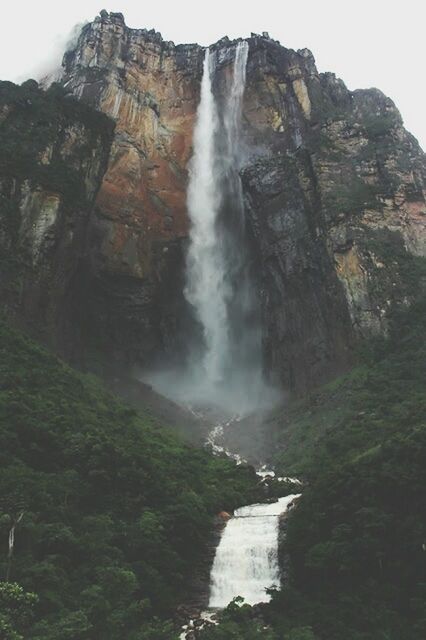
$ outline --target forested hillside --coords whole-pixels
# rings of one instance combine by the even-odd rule
[[[252,468],[241,467],[186,445],[148,416],[140,415],[107,393],[95,378],[77,373],[26,337],[2,323],[0,327],[0,513],[1,575],[36,596],[25,597],[17,588],[2,582],[0,597],[0,636],[12,640],[22,637],[46,640],[95,638],[128,640],[154,637],[148,623],[155,616],[167,617],[187,593],[188,575],[203,553],[212,527],[212,516],[222,509],[232,510],[236,506],[254,499],[254,489],[257,481]],[[7,560],[8,534],[14,525],[15,529],[14,554]],[[8,627],[16,628],[15,636]]]
[[[203,640],[215,640],[263,638],[270,640],[422,640],[426,634],[426,520],[425,515],[426,491],[426,300],[422,299],[409,310],[401,310],[394,315],[389,337],[372,341],[365,346],[362,363],[350,374],[319,390],[310,399],[294,406],[286,423],[282,446],[288,449],[279,455],[283,470],[291,468],[304,475],[307,483],[298,506],[289,516],[283,552],[286,572],[283,590],[275,594],[271,605],[254,608],[229,607],[221,626],[204,633]]]
[[[173,43],[153,29],[128,27],[122,13],[104,11],[78,28],[54,74],[17,85],[0,79],[0,640],[425,640],[426,623],[426,157],[392,100],[376,88],[351,90],[332,72],[320,72],[309,49],[292,50],[265,32],[231,40],[227,35],[209,45]],[[159,4],[160,17],[169,13]]]

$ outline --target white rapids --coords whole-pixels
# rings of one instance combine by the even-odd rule
[[[243,597],[246,603],[253,604],[270,601],[270,597],[266,589],[280,586],[280,573],[278,559],[279,518],[301,494],[293,494],[282,498],[271,504],[255,504],[237,509],[232,519],[228,521],[217,549],[211,573],[211,582],[209,608],[224,608],[237,596]]]
[[[298,493],[283,497],[272,503],[245,506],[236,510],[233,516],[227,523],[217,548],[210,576],[210,586],[209,609],[218,609],[226,607],[236,596],[243,597],[244,602],[251,605],[269,601],[271,596],[265,590],[280,587],[280,573],[278,556],[280,516],[290,509],[302,494]],[[211,430],[207,441],[216,455],[226,455],[240,464],[245,462],[241,456],[231,452],[219,444],[224,432],[234,420],[239,420],[236,416],[218,424]],[[297,479],[288,477],[277,477],[274,471],[264,465],[256,471],[261,483],[270,478],[275,478],[278,482],[289,481],[299,485],[303,484]]]

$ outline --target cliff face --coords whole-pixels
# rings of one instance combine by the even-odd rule
[[[421,258],[426,252],[425,157],[414,138],[406,132],[394,103],[376,89],[351,92],[332,74],[318,74],[311,52],[287,50],[267,36],[250,36],[243,114],[244,155],[241,174],[258,294],[261,302],[266,370],[287,388],[304,390],[346,368],[352,359],[352,348],[359,337],[385,332],[392,303],[407,303],[421,284]],[[89,152],[98,159],[86,168],[90,222],[84,212],[81,235],[74,233],[72,260],[84,249],[80,291],[83,309],[79,324],[83,344],[90,345],[109,362],[127,365],[151,363],[155,358],[179,352],[182,334],[191,324],[183,295],[185,242],[189,231],[186,204],[187,175],[204,53],[198,45],[174,45],[153,31],[128,29],[122,15],[104,12],[83,29],[75,49],[65,55],[62,83],[67,92],[108,115],[116,124],[105,173],[101,178],[106,146],[102,144]],[[211,47],[216,52],[215,95],[220,102],[228,92],[232,77],[236,43],[225,38]],[[56,206],[53,196],[37,192],[25,206],[28,211],[37,209],[45,233]],[[22,202],[26,193],[22,183],[16,201]],[[98,193],[97,179],[103,179]]]
[[[241,173],[262,305],[265,365],[286,387],[304,389],[345,368],[351,360],[351,349],[357,337],[386,331],[387,315],[393,302],[409,299],[416,269],[416,258],[425,253],[425,157],[413,137],[404,130],[400,116],[392,102],[377,90],[350,92],[333,74],[318,74],[310,51],[289,51],[268,37],[252,35],[249,42],[246,94],[243,102],[246,155]],[[143,360],[176,342],[185,308],[182,298],[183,245],[188,229],[185,202],[186,180],[204,51],[197,45],[175,46],[156,33],[126,28],[122,15],[103,13],[83,31],[76,49],[66,55],[63,85],[85,101],[106,113],[116,120],[116,132],[106,175],[97,198],[94,296],[98,326],[119,356],[130,347],[132,358]],[[225,38],[212,47],[216,52],[215,96],[221,101],[229,85],[236,45]]]
[[[425,157],[414,138],[403,128],[401,118],[392,101],[375,89],[351,92],[333,74],[318,74],[310,51],[289,51],[263,37],[250,40],[246,102],[246,134],[250,149],[256,149],[247,162],[242,175],[248,213],[256,240],[261,269],[266,358],[270,369],[276,372],[287,387],[308,388],[346,367],[351,358],[351,347],[357,338],[386,331],[389,312],[393,304],[406,302],[424,282],[424,270],[417,256],[425,256],[426,222],[425,191]]]
[[[89,254],[89,237],[90,217],[100,181],[105,169],[112,137],[113,125],[106,117],[73,100],[64,97],[62,89],[53,87],[45,94],[34,81],[29,81],[18,87],[8,82],[0,83],[0,290],[2,312],[30,326],[40,338],[68,357],[73,358],[79,350],[81,330],[81,311],[84,277]]]
[[[203,50],[197,45],[176,46],[163,40],[158,33],[126,28],[122,15],[103,12],[94,22],[84,27],[76,49],[65,56],[63,85],[81,100],[109,115],[117,124],[106,173],[96,200],[96,214],[92,225],[97,239],[92,251],[92,265],[88,313],[89,325],[102,353],[108,352],[114,364],[152,361],[155,355],[168,350],[170,342],[176,345],[180,328],[186,324],[183,294],[184,242],[188,232],[186,205],[187,164],[191,154],[192,135],[199,94],[199,82],[202,70]]]

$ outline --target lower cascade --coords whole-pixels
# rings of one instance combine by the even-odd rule
[[[209,608],[224,608],[237,596],[243,597],[245,602],[251,605],[271,600],[265,589],[280,586],[280,573],[278,559],[279,518],[300,495],[293,494],[282,498],[271,504],[256,504],[236,509],[234,516],[227,524],[217,549],[211,573],[211,582]]]

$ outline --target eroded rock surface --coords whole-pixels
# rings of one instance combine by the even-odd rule
[[[94,22],[84,27],[76,48],[64,57],[64,86],[85,102],[109,115],[117,123],[107,170],[96,201],[96,216],[93,227],[97,239],[92,251],[93,265],[89,314],[100,342],[100,351],[119,363],[150,362],[157,354],[170,351],[169,342],[176,344],[180,327],[186,326],[183,294],[184,243],[188,232],[186,208],[187,165],[191,154],[192,134],[199,95],[199,83],[202,69],[203,49],[197,45],[179,45],[167,42],[157,32],[127,28],[121,14],[103,12]]]
[[[267,368],[275,373],[286,388],[306,390],[345,369],[352,359],[352,347],[359,337],[386,332],[389,312],[395,302],[402,303],[412,296],[416,287],[424,286],[424,271],[416,257],[425,255],[426,212],[425,201],[425,157],[416,140],[404,129],[400,115],[392,101],[376,89],[351,92],[332,73],[319,74],[309,50],[289,51],[265,38],[251,39],[245,109],[248,147],[251,152],[242,173],[248,216],[252,226],[261,274],[261,291]]]
[[[346,368],[352,359],[352,347],[358,337],[386,331],[388,312],[393,303],[410,297],[410,276],[415,268],[415,257],[425,253],[425,157],[414,138],[406,132],[394,103],[376,89],[351,92],[332,73],[318,74],[312,54],[307,49],[296,52],[285,48],[266,35],[249,37],[247,83],[243,107],[245,150],[242,177],[262,309],[266,368],[287,388],[306,389]],[[83,99],[116,119],[116,132],[107,172],[97,199],[97,225],[99,236],[96,258],[109,333],[118,350],[126,350],[120,332],[141,360],[175,343],[186,310],[182,295],[183,244],[189,230],[185,202],[186,180],[204,51],[198,45],[177,45],[163,41],[158,33],[127,28],[120,14],[104,14],[83,29],[77,48],[66,55],[64,85]],[[231,80],[236,43],[224,38],[211,47],[216,53],[215,95],[219,101],[224,99]],[[106,312],[120,299],[122,308]]]
[[[251,246],[250,253],[261,307],[265,370],[285,388],[303,392],[350,366],[354,346],[359,338],[387,331],[389,312],[395,303],[406,304],[425,280],[422,258],[426,250],[425,157],[415,139],[405,130],[395,105],[377,89],[350,91],[332,73],[318,74],[312,54],[306,49],[295,52],[285,48],[265,34],[248,37],[249,50],[243,116],[241,174]],[[150,366],[157,360],[183,357],[187,333],[196,330],[183,295],[185,245],[188,234],[186,188],[204,52],[199,45],[173,45],[154,31],[127,28],[122,14],[104,12],[83,28],[75,48],[64,56],[62,86],[79,100],[105,113],[116,124],[111,148],[95,140],[91,125],[74,124],[57,130],[57,141],[39,147],[37,164],[48,168],[54,156],[81,174],[88,204],[72,212],[72,232],[63,209],[63,195],[53,188],[40,188],[20,173],[16,181],[12,169],[2,181],[2,195],[20,210],[19,243],[25,243],[37,284],[31,294],[25,284],[21,304],[34,308],[31,300],[64,279],[63,272],[73,273],[79,288],[81,315],[72,319],[81,343],[71,349],[90,366],[97,361],[116,367]],[[232,79],[236,43],[225,37],[210,48],[216,52],[215,95],[219,103],[226,99]],[[10,127],[10,104],[1,104],[0,127]],[[63,317],[69,318],[69,307],[62,303]],[[48,242],[55,248],[46,262]]]
[[[33,80],[19,87],[8,82],[0,83],[0,289],[2,312],[31,328],[35,334],[70,359],[79,359],[83,348],[80,340],[84,324],[85,280],[90,260],[90,222],[96,195],[106,167],[113,131],[113,123],[101,113],[97,113],[77,101],[65,98],[61,89],[55,86],[45,94]]]

